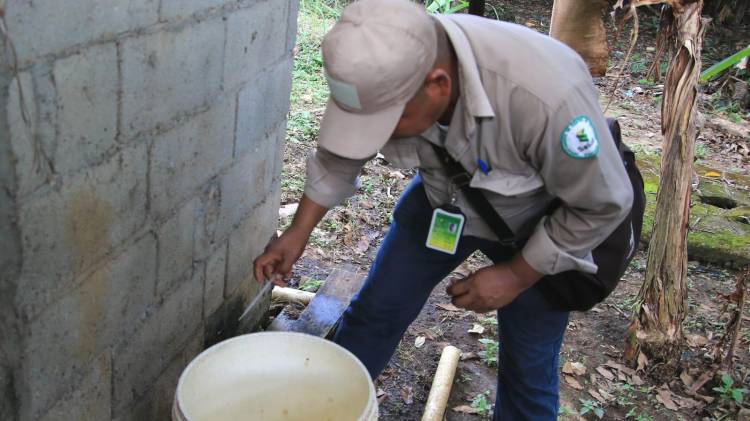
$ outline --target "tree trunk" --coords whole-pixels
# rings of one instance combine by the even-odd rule
[[[606,0],[554,0],[550,29],[550,36],[566,44],[579,53],[587,64],[592,75],[598,77],[606,75],[608,60],[608,48],[606,34],[602,16],[608,4]]]
[[[675,51],[667,71],[662,106],[662,130],[664,141],[653,231],[648,251],[645,279],[638,296],[637,314],[629,329],[626,358],[635,362],[641,352],[651,361],[653,374],[660,376],[673,374],[679,361],[683,342],[682,323],[686,314],[687,286],[687,234],[689,218],[692,170],[696,132],[695,120],[699,73],[701,69],[701,50],[703,35],[703,23],[701,19],[703,0],[671,0],[676,40]]]
[[[654,54],[652,63],[647,72],[646,77],[648,79],[655,83],[661,82],[662,75],[662,71],[661,67],[662,59],[665,53],[671,54],[671,43],[674,32],[674,17],[670,9],[665,6],[660,13],[660,20],[658,33],[656,39],[656,50]]]

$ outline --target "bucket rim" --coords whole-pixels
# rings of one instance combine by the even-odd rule
[[[219,348],[226,346],[234,342],[238,342],[247,337],[251,336],[255,337],[266,336],[289,336],[301,338],[314,342],[317,341],[326,343],[351,358],[366,376],[369,397],[361,415],[356,421],[367,421],[373,412],[373,405],[377,411],[377,399],[373,381],[370,376],[369,372],[361,361],[350,351],[335,342],[317,336],[299,332],[264,331],[244,334],[233,337],[217,343],[204,350],[194,358],[183,370],[178,381],[175,391],[174,401],[174,409],[178,410],[184,421],[191,421],[187,414],[182,410],[179,399],[181,390],[186,379],[186,375],[194,365],[213,354],[217,352]]]

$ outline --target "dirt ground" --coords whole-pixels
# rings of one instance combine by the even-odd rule
[[[712,420],[748,419],[742,406],[732,400],[732,390],[741,397],[750,380],[750,327],[744,327],[731,375],[734,383],[722,392],[713,390],[722,385],[712,378],[690,395],[690,386],[716,367],[712,352],[724,331],[729,313],[722,308],[734,286],[736,271],[691,261],[689,265],[689,314],[684,326],[688,341],[680,362],[681,370],[667,383],[655,383],[648,374],[654,368],[646,364],[638,370],[623,366],[623,347],[634,301],[643,279],[646,265],[645,252],[641,250],[614,294],[589,313],[572,313],[561,355],[561,408],[559,419]],[[446,416],[447,420],[489,419],[496,386],[497,321],[494,314],[477,314],[453,308],[443,286],[437,287],[416,322],[410,327],[384,374],[377,381],[382,420],[419,420],[443,346],[450,344],[459,347],[463,353]],[[381,159],[374,159],[364,170],[361,190],[343,206],[333,209],[314,233],[306,252],[295,269],[292,285],[313,289],[335,267],[349,262],[366,272],[388,227],[392,208],[414,171],[394,171]],[[624,139],[640,155],[660,153],[659,84],[643,83],[643,67],[651,62],[657,18],[644,10],[637,50],[615,93],[607,114],[618,117],[624,129]],[[716,98],[701,96],[702,125],[697,148],[699,160],[708,167],[744,175],[750,174],[748,151],[748,120],[715,112]],[[488,16],[522,24],[547,33],[552,0],[535,0],[523,2],[489,1]],[[283,207],[298,202],[304,183],[305,158],[315,144],[292,134],[284,154]],[[748,43],[750,30],[732,31],[711,27],[707,33],[705,60],[716,60]],[[627,48],[628,26],[619,40],[611,39],[613,49],[610,76],[596,80],[604,104],[613,90],[617,68]],[[462,275],[489,263],[481,254],[475,255],[457,270]],[[294,113],[306,112],[319,121],[323,109],[312,101],[292,108]],[[290,222],[288,216],[280,219],[280,230]],[[290,124],[290,131],[307,130]],[[746,309],[743,320],[750,316]]]

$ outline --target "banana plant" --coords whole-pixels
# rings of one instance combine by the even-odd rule
[[[727,69],[737,64],[746,57],[750,56],[750,44],[746,48],[732,55],[713,65],[701,73],[700,78],[700,82],[705,82],[710,80]]]

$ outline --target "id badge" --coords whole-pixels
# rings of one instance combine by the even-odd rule
[[[433,213],[428,236],[425,247],[453,255],[455,254],[463,231],[465,220],[465,216],[457,209],[448,210],[443,208],[436,208]]]

